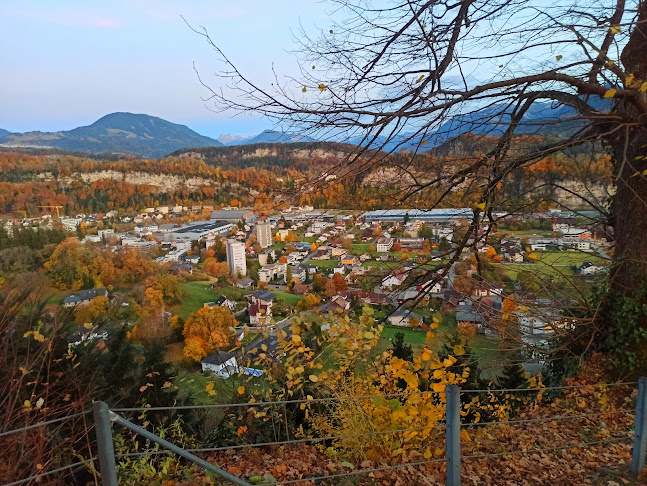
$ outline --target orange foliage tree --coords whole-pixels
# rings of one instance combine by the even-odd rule
[[[183,334],[185,338],[185,345],[184,354],[187,358],[197,361],[219,349],[224,347],[231,343],[233,331],[237,324],[235,317],[229,309],[221,306],[216,306],[212,308],[203,307],[189,317],[185,324]]]

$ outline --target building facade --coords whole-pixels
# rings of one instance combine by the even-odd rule
[[[259,221],[256,226],[257,241],[262,248],[267,248],[273,244],[271,226],[269,221]]]
[[[234,275],[246,276],[246,268],[245,245],[244,243],[233,240],[227,240],[226,245],[227,262],[230,268],[231,274]]]

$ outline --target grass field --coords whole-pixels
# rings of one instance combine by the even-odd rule
[[[304,298],[301,296],[288,293],[274,290],[269,291],[278,298],[283,299],[286,305],[290,306],[294,306]]]
[[[316,266],[320,268],[333,268],[338,265],[339,265],[339,260],[335,259],[336,260],[310,260],[303,262],[309,264]]]
[[[181,285],[185,295],[181,299],[181,303],[169,310],[184,319],[194,312],[203,307],[204,303],[215,300],[218,296],[215,291],[210,288],[210,282],[186,282]]]

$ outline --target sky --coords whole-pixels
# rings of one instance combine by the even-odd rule
[[[90,124],[102,116],[119,111],[148,114],[186,125],[202,134],[216,138],[223,133],[253,135],[272,126],[271,121],[257,118],[226,115],[210,111],[202,100],[209,92],[198,82],[193,63],[207,84],[218,68],[217,58],[204,39],[191,31],[182,18],[195,27],[204,26],[214,41],[244,73],[255,79],[267,78],[273,66],[283,74],[297,73],[297,66],[293,55],[288,51],[295,47],[293,35],[301,24],[307,29],[326,26],[325,5],[315,0],[240,0],[236,2],[220,0],[24,0],[0,0],[0,56],[2,68],[0,79],[0,127],[13,132],[66,130]]]

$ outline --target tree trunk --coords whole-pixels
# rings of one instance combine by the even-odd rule
[[[616,244],[614,258],[616,264],[611,283],[613,289],[624,295],[633,295],[647,278],[647,172],[643,173],[647,168],[647,114],[644,103],[647,98],[646,93],[641,93],[636,101],[626,99],[616,102],[612,111],[622,116],[626,126],[617,131],[611,141],[615,158],[616,193],[612,205],[612,216]],[[638,13],[638,20],[621,55],[622,64],[626,73],[633,76],[636,83],[647,81],[647,1],[640,0],[637,7]]]

